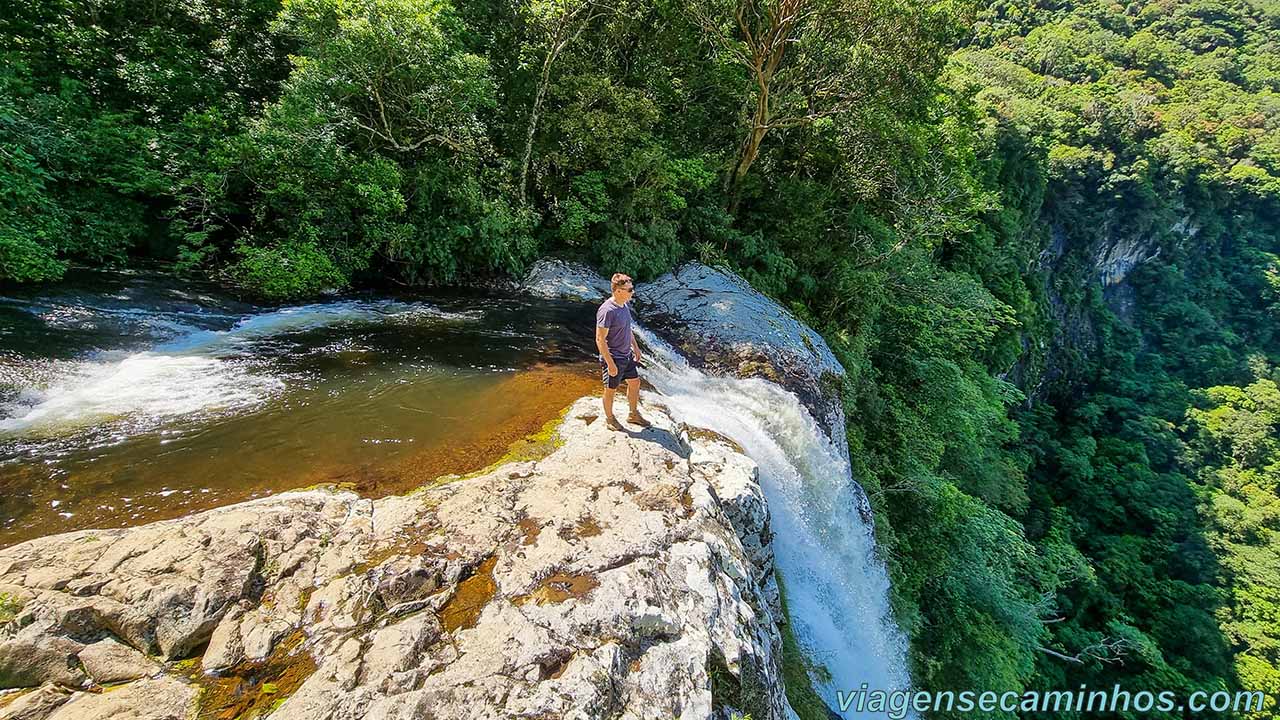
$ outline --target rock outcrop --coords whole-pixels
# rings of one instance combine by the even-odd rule
[[[27,690],[0,697],[0,718],[54,719],[231,717],[270,713],[272,719],[441,718],[726,718],[736,709],[760,720],[785,717],[768,516],[753,463],[722,438],[680,426],[652,395],[644,404],[654,428],[612,433],[598,417],[597,401],[585,397],[569,409],[559,434],[562,444],[543,460],[512,463],[406,495],[372,500],[334,489],[300,490],[136,528],[78,532],[43,538],[0,551],[0,592],[15,609],[0,627],[0,686]]]
[[[1086,369],[1081,365],[1096,353],[1100,339],[1095,310],[1080,298],[1088,298],[1091,287],[1100,287],[1105,305],[1122,322],[1134,324],[1138,310],[1138,297],[1131,275],[1137,268],[1158,258],[1166,248],[1194,241],[1201,230],[1188,213],[1179,220],[1146,236],[1112,232],[1113,221],[1107,221],[1083,235],[1059,224],[1048,226],[1049,243],[1039,254],[1031,269],[1040,275],[1046,312],[1054,331],[1044,337],[1023,336],[1023,349],[1015,363],[1000,376],[1024,390],[1029,403],[1045,397],[1054,387],[1059,392],[1069,392],[1069,386],[1080,383]]]
[[[526,274],[520,286],[523,291],[533,296],[549,299],[558,299],[600,302],[611,293],[609,281],[587,265],[551,258],[544,258],[536,261]]]
[[[728,272],[692,261],[659,278],[637,288],[637,310],[645,326],[681,350],[690,363],[707,371],[744,377],[764,377],[794,392],[831,437],[843,443],[844,421],[840,392],[845,371],[821,336],[772,299],[751,288],[745,280]]]
[[[791,390],[837,442],[843,443],[843,414],[840,391],[845,372],[823,338],[780,304],[752,288],[745,280],[729,272],[691,261],[653,281],[638,285],[635,302],[637,319],[646,328],[679,349],[693,365],[705,371],[741,377],[763,377]],[[560,260],[539,260],[529,272],[520,287],[537,297],[597,302],[610,293],[608,281],[586,265]]]

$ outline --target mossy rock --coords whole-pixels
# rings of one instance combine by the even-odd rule
[[[0,625],[6,624],[14,620],[22,609],[23,603],[16,597],[8,593],[0,593]]]
[[[794,634],[790,621],[779,624],[783,643],[782,671],[785,693],[789,703],[800,720],[830,720],[833,716],[837,717],[819,694],[813,679],[813,675],[830,677],[829,670],[811,661],[805,654]],[[784,618],[789,617],[785,589],[780,578],[778,578],[781,602]]]
[[[769,717],[769,692],[759,668],[749,660],[741,664],[737,676],[729,669],[724,657],[717,652],[708,658],[707,670],[711,685],[713,707],[718,709],[731,708],[736,711],[731,717],[748,719]]]

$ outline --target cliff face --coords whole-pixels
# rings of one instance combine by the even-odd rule
[[[1095,289],[1100,290],[1103,306],[1121,322],[1132,323],[1138,310],[1137,294],[1130,275],[1139,266],[1157,260],[1166,244],[1192,241],[1200,230],[1191,217],[1185,217],[1155,235],[1122,234],[1099,229],[1097,238],[1087,244],[1072,243],[1070,230],[1059,225],[1049,226],[1048,244],[1039,255],[1032,270],[1042,277],[1043,311],[1053,326],[1047,338],[1025,338],[1023,357],[1006,375],[1033,398],[1042,397],[1057,383],[1075,381],[1081,362],[1095,352],[1098,342],[1095,312],[1088,302],[1088,295]]]
[[[508,464],[409,495],[370,500],[342,490],[296,491],[137,528],[79,532],[39,539],[0,551],[0,592],[13,607],[0,618],[0,687],[30,689],[1,698],[0,718],[41,719],[235,717],[271,709],[271,718],[712,718],[740,710],[760,720],[785,717],[768,514],[753,462],[717,435],[681,426],[654,396],[645,395],[645,410],[655,427],[625,434],[606,430],[593,397],[571,406],[546,458]]]

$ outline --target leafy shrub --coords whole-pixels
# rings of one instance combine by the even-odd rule
[[[347,285],[348,279],[328,256],[313,243],[301,242],[289,242],[276,246],[257,246],[246,242],[235,246],[237,259],[228,266],[226,272],[232,283],[264,298],[277,301],[308,297],[328,289],[341,289]]]

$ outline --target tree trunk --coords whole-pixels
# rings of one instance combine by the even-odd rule
[[[736,213],[740,198],[741,182],[758,156],[762,141],[767,128],[757,127],[751,130],[744,142],[740,152],[738,161],[728,177],[726,184],[729,202],[727,209],[731,214]]]
[[[518,195],[521,207],[526,204],[528,175],[534,141],[542,107],[549,82],[550,67],[554,59],[555,49],[548,49],[548,53],[544,62],[528,125],[525,144],[521,166]]]
[[[768,129],[767,124],[768,120],[767,109],[759,102],[753,118],[753,125],[744,141],[730,181],[731,187],[737,187],[758,157],[762,143]],[[763,98],[767,93],[762,93]]]
[[[728,209],[730,213],[736,212],[740,197],[740,184],[758,157],[763,140],[768,131],[771,117],[770,108],[770,88],[773,72],[781,58],[781,51],[767,60],[767,64],[763,59],[757,59],[758,65],[755,73],[758,91],[751,127],[742,145],[738,160],[726,183],[729,199]]]

